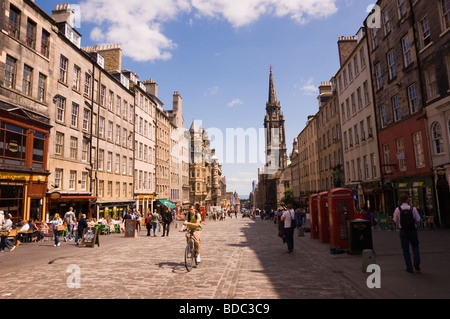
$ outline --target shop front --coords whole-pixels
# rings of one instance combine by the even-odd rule
[[[153,205],[154,195],[138,195],[136,201],[136,209],[140,212],[142,216],[147,216],[147,213],[153,211]]]
[[[81,193],[59,192],[55,192],[47,193],[47,205],[48,209],[45,217],[47,221],[52,220],[54,215],[58,213],[62,218],[71,206],[78,220],[81,214],[85,214],[88,219],[92,217],[92,204],[97,199],[89,193]]]
[[[97,211],[93,213],[92,218],[97,219],[101,218],[118,220],[124,217],[128,209],[132,209],[136,208],[134,201],[120,201],[116,202],[99,202],[97,206]]]
[[[405,193],[409,196],[410,204],[417,208],[421,216],[434,216],[436,221],[437,219],[438,221],[436,199],[435,193],[433,179],[430,175],[426,177],[415,177],[407,178],[395,181],[395,192],[394,190],[395,198],[395,202],[397,206],[402,203],[398,203],[399,194]]]
[[[39,175],[9,172],[11,173],[0,172],[0,209],[7,213],[11,214],[13,223],[17,223],[25,219],[30,219],[40,221],[44,220],[43,212],[45,209],[45,201],[44,201],[47,184],[47,174],[43,175]]]
[[[0,209],[7,213],[11,214],[13,223],[19,222],[25,219],[35,219],[40,221],[44,218],[43,213],[45,209],[45,195],[47,187],[49,172],[47,168],[48,139],[50,131],[49,119],[43,116],[5,102],[0,101]]]
[[[361,208],[365,206],[369,211],[374,212],[379,212],[381,209],[381,185],[378,181],[376,182],[362,182],[360,186],[360,198],[362,198],[361,204]]]
[[[166,199],[157,199],[154,203],[154,209],[158,209],[156,210],[160,213],[162,213],[165,207],[172,209],[177,208],[177,205],[170,201]]]

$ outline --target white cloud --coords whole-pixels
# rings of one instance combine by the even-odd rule
[[[218,86],[214,86],[214,87],[209,88],[205,94],[204,92],[204,96],[213,96],[217,94],[219,90],[219,87]]]
[[[176,44],[165,36],[162,31],[162,23],[176,19],[180,13],[191,11],[191,6],[187,0],[154,0],[144,2],[140,0],[86,0],[80,4],[82,12],[82,24],[84,20],[98,25],[90,32],[91,39],[98,42],[97,44],[103,44],[120,43],[124,54],[138,61],[166,60],[171,58],[171,51],[176,48]]]
[[[311,78],[307,80],[305,84],[304,84],[300,87],[300,91],[301,91],[306,95],[312,95],[317,94],[317,92],[318,88],[313,84],[314,80],[315,79]]]
[[[234,99],[226,105],[231,108],[235,106],[235,105],[239,105],[244,103],[238,98],[236,98]]]
[[[278,17],[288,17],[301,24],[305,23],[312,19],[327,17],[337,12],[336,0],[149,0],[145,1],[139,0],[84,0],[80,3],[82,20],[96,24],[90,35],[92,39],[100,44],[120,43],[124,54],[138,61],[166,60],[171,58],[171,53],[177,46],[172,40],[167,38],[163,33],[162,24],[175,20],[183,13],[192,13],[198,18],[224,19],[236,28],[251,24],[256,21],[264,15],[272,15]],[[188,23],[193,24],[192,17]]]
[[[198,10],[198,16],[204,16],[214,18],[220,17],[225,19],[235,27],[241,27],[252,23],[259,19],[262,15],[274,15],[278,17],[283,17],[287,16],[299,23],[305,23],[311,19],[316,18],[322,18],[327,17],[337,12],[337,8],[335,4],[337,0],[244,0],[192,0],[192,6]]]

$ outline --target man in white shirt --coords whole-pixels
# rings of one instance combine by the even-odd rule
[[[72,239],[73,229],[76,224],[76,218],[75,214],[73,210],[73,207],[69,207],[69,211],[66,212],[64,216],[64,220],[66,221],[67,229],[68,229],[67,234],[64,238],[64,241],[70,240],[71,241]]]
[[[412,273],[413,269],[409,247],[411,245],[413,254],[414,268],[420,273],[420,262],[419,243],[417,231],[417,227],[420,223],[421,219],[417,209],[408,204],[408,195],[404,194],[399,196],[399,201],[403,204],[394,211],[393,219],[399,229],[401,244],[407,272]],[[405,215],[410,214],[410,217]]]
[[[292,220],[295,220],[295,213],[293,209],[292,210],[292,205],[288,204],[286,209],[283,213],[280,220],[284,222],[284,230],[285,240],[287,244],[288,252],[286,253],[290,253],[293,252],[294,244],[294,238],[293,240],[294,231],[295,227],[292,227]]]
[[[21,228],[19,232],[28,232],[29,228],[30,230],[30,226],[28,222],[29,221],[24,221],[26,222]]]

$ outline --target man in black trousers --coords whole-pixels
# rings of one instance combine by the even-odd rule
[[[173,219],[172,216],[172,214],[166,206],[164,209],[164,211],[161,216],[162,216],[163,226],[163,233],[162,237],[164,237],[166,234],[167,231],[167,236],[169,236],[170,225]]]

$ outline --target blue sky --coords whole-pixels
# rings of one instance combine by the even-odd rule
[[[80,4],[81,12],[80,26],[77,30],[83,35],[82,46],[120,43],[123,51],[122,67],[136,72],[141,80],[153,79],[159,84],[159,97],[165,104],[165,109],[171,109],[173,91],[179,91],[183,99],[183,112],[186,129],[195,120],[208,130],[223,132],[223,145],[230,145],[231,141],[226,139],[226,129],[258,130],[263,127],[269,84],[269,68],[272,64],[277,94],[286,122],[287,149],[291,152],[293,139],[303,130],[308,116],[316,113],[318,109],[317,96],[320,82],[329,80],[339,69],[337,43],[339,36],[354,36],[368,14],[365,9],[376,0],[147,0],[81,0],[72,4]],[[257,178],[257,170],[264,165],[262,156],[258,156],[256,161],[247,154],[246,163],[238,163],[246,150],[236,148],[234,160],[227,160],[225,147],[216,150],[222,163],[223,174],[227,179],[227,191],[236,191],[243,197],[247,197],[251,190],[251,181]],[[36,0],[37,4],[50,14],[60,2],[53,0]],[[248,145],[251,152],[261,152],[255,145]]]

